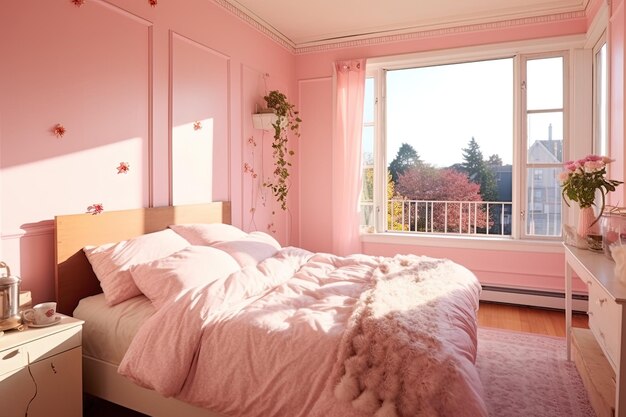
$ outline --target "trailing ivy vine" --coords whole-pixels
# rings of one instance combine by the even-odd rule
[[[290,186],[289,179],[290,175],[289,168],[293,165],[287,160],[287,156],[294,156],[294,151],[288,148],[289,134],[300,137],[300,133],[299,129],[301,121],[299,114],[294,105],[289,103],[285,95],[276,90],[273,90],[263,97],[267,104],[267,108],[272,110],[277,117],[276,121],[272,124],[274,131],[272,146],[274,162],[274,169],[272,177],[267,179],[263,185],[271,189],[272,193],[283,210],[287,210],[287,198]]]

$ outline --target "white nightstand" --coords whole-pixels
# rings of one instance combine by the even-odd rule
[[[30,328],[20,332],[15,330],[7,331],[0,339],[0,417],[8,417],[25,416],[28,408],[28,417],[82,417],[82,355],[81,338],[83,321],[62,315],[60,323],[48,327]]]

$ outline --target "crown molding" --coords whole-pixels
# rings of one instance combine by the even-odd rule
[[[309,46],[296,46],[295,51],[296,54],[303,54],[315,52],[320,52],[335,49],[358,47],[428,38],[455,35],[466,33],[485,31],[529,25],[552,23],[563,21],[585,18],[586,16],[585,11],[576,11],[540,16],[513,19],[490,22],[429,29],[401,31],[397,31],[393,33],[382,35],[358,37],[354,37],[341,41],[337,41],[325,43],[318,42]]]
[[[265,35],[290,52],[295,54],[297,52],[295,44],[279,32],[271,27],[259,18],[247,13],[236,7],[226,0],[212,0],[217,4]]]
[[[444,36],[456,35],[465,33],[486,31],[530,25],[552,23],[586,18],[586,10],[581,10],[519,18],[504,19],[495,21],[470,23],[444,27],[437,27],[433,26],[384,31],[367,34],[350,36],[300,44],[296,44],[258,17],[240,9],[227,0],[212,0],[217,4],[262,33],[290,52],[297,55],[340,49],[366,46]]]

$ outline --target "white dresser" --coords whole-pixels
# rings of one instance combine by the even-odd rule
[[[24,416],[28,410],[28,417],[82,417],[82,347],[81,338],[83,321],[63,316],[58,324],[40,328],[29,328],[20,332],[16,330],[7,331],[0,338],[0,417]]]
[[[571,361],[572,331],[572,280],[574,271],[588,287],[589,295],[588,312],[590,329],[604,356],[615,374],[615,415],[619,417],[626,417],[626,321],[624,304],[626,304],[626,285],[617,279],[614,275],[615,263],[601,253],[597,253],[564,245],[565,249],[566,301],[566,323],[567,357]],[[613,378],[609,374],[602,378]],[[583,349],[581,356],[587,354]],[[600,381],[607,382],[612,386],[612,381]]]

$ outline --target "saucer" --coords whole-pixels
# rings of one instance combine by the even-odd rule
[[[53,322],[44,324],[40,324],[28,323],[28,327],[38,328],[51,326],[57,324],[61,321],[61,316],[57,315],[55,317]]]

